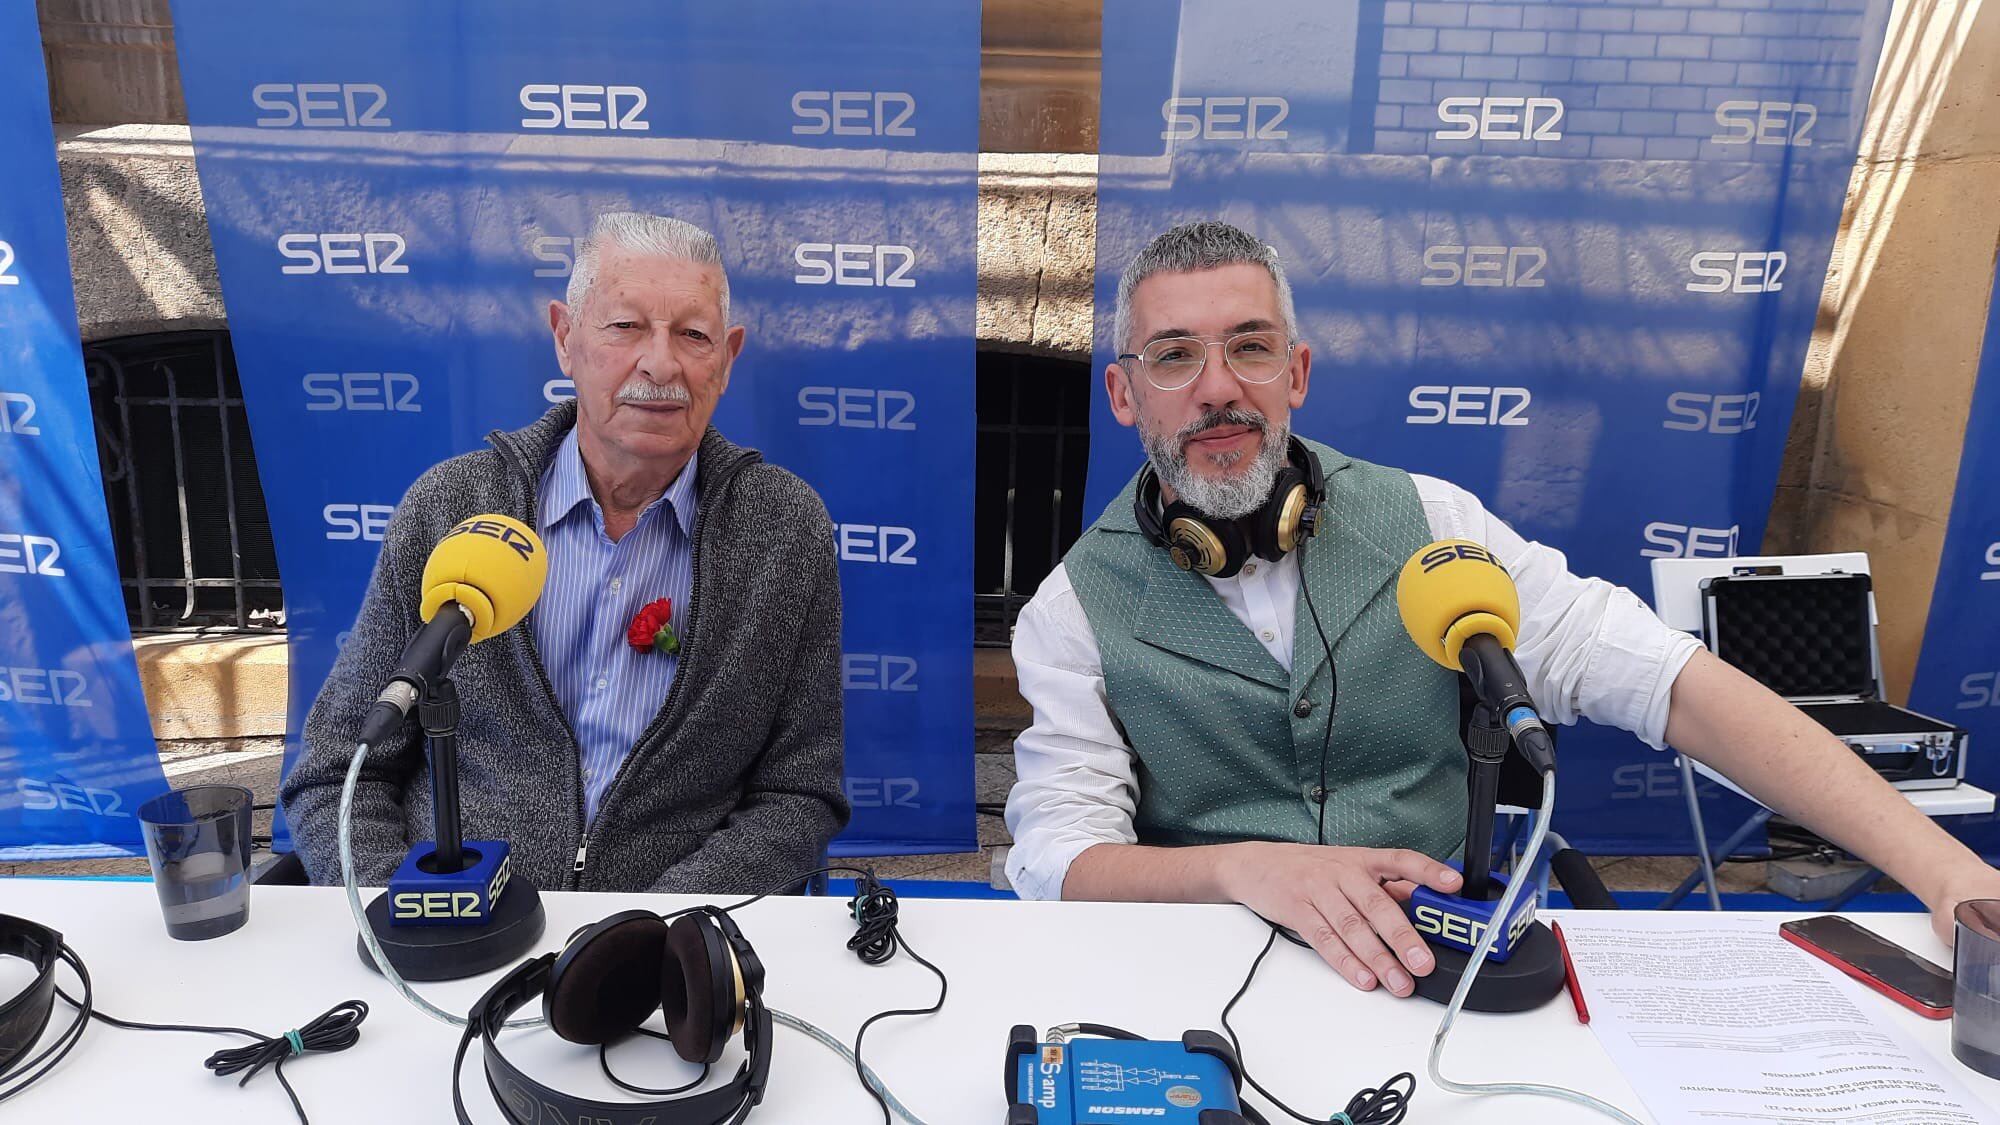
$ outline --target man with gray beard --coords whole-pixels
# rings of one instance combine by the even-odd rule
[[[1465,773],[1457,679],[1410,643],[1396,606],[1395,577],[1414,551],[1439,538],[1482,542],[1507,569],[1521,596],[1517,658],[1544,717],[1567,723],[1582,715],[1707,762],[1779,810],[1889,873],[1931,907],[1935,929],[1949,942],[1956,902],[2000,895],[2000,876],[1936,826],[1815,721],[1660,621],[1629,590],[1571,574],[1561,553],[1523,539],[1464,490],[1436,479],[1364,462],[1290,433],[1290,416],[1306,399],[1312,362],[1277,253],[1233,225],[1196,221],[1161,234],[1130,263],[1119,285],[1113,338],[1122,354],[1105,371],[1105,388],[1118,421],[1138,429],[1148,462],[1042,584],[1019,618],[1012,654],[1035,722],[1015,743],[1018,778],[1007,805],[1010,880],[1024,898],[1239,902],[1299,933],[1354,986],[1409,995],[1436,963],[1399,906],[1419,883],[1453,893],[1462,879],[1440,860],[1458,854],[1464,833]],[[1324,494],[1314,529],[1301,517]]]
[[[546,590],[525,622],[466,651],[452,670],[463,704],[459,741],[463,836],[510,841],[512,872],[543,890],[742,892],[761,890],[817,868],[830,838],[844,825],[840,595],[831,520],[810,486],[725,438],[709,423],[747,334],[729,322],[729,287],[715,239],[682,220],[631,213],[602,214],[580,245],[565,299],[548,304],[556,360],[576,395],[521,431],[489,434],[490,446],[428,469],[397,506],[356,624],[305,723],[305,750],[281,790],[299,852],[314,882],[339,882],[336,806],[362,717],[421,623],[419,578],[432,547],[461,520],[488,512],[510,515],[538,531],[548,550]],[[379,886],[433,823],[430,775],[414,713],[393,742],[369,748],[354,806],[354,852],[359,880]]]

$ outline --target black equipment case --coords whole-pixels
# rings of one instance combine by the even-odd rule
[[[1884,702],[1874,623],[1872,585],[1869,575],[1833,572],[1813,575],[1745,574],[1708,578],[1701,583],[1704,635],[1710,651],[1787,699],[1835,735],[1900,790],[1956,787],[1965,775],[1966,730]]]

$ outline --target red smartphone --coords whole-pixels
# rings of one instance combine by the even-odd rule
[[[1945,1020],[1953,1015],[1953,973],[1838,915],[1824,915],[1782,923],[1782,937],[1923,1017]]]

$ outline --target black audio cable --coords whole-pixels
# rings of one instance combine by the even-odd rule
[[[1327,772],[1331,732],[1338,699],[1338,680],[1333,651],[1313,602],[1306,574],[1306,543],[1302,539],[1296,551],[1301,591],[1325,653],[1329,678],[1329,696],[1318,768],[1317,834],[1316,843],[1326,845],[1325,822],[1326,804],[1331,795],[1327,787]]]
[[[284,1062],[307,1053],[331,1053],[345,1050],[358,1043],[359,1027],[368,1014],[368,1004],[358,999],[343,1001],[301,1027],[273,1037],[246,1028],[184,1024],[159,1024],[119,1019],[92,1007],[89,1017],[117,1028],[131,1030],[236,1035],[255,1040],[248,1045],[216,1051],[202,1064],[220,1078],[242,1073],[238,1083],[240,1088],[268,1065],[287,1095],[301,1125],[309,1125],[309,1119],[296,1092],[284,1073]],[[58,995],[75,1006],[76,1002],[58,988]]]
[[[70,968],[80,985],[81,999],[72,996],[58,984],[56,994],[78,1012],[74,1020],[50,1046],[5,1077],[13,1080],[39,1063],[39,1068],[0,1092],[0,1102],[17,1095],[67,1057],[80,1040],[89,1020],[128,1030],[240,1035],[256,1041],[247,1046],[216,1051],[203,1064],[219,1077],[241,1073],[240,1088],[268,1065],[285,1091],[301,1124],[310,1123],[299,1097],[282,1070],[285,1061],[306,1053],[343,1051],[358,1042],[360,1024],[367,1017],[368,1005],[360,1000],[344,1001],[301,1027],[273,1037],[244,1028],[185,1024],[156,1024],[117,1018],[97,1009],[92,979],[80,956],[66,943],[59,952],[59,960]]]
[[[870,1080],[863,1065],[862,1044],[872,1025],[890,1017],[931,1015],[940,1011],[946,1001],[950,982],[943,971],[913,948],[899,929],[899,903],[893,890],[882,883],[870,869],[843,865],[830,865],[799,875],[720,909],[730,914],[780,892],[795,888],[822,874],[848,874],[856,879],[856,892],[848,905],[858,927],[846,944],[865,965],[885,964],[900,950],[937,977],[940,987],[938,999],[926,1008],[886,1009],[870,1016],[857,1031],[851,1051],[857,1079],[882,1110],[884,1125],[894,1125],[889,1099]],[[702,908],[692,907],[663,916],[669,919]],[[627,1084],[613,1077],[622,1087]]]
[[[1342,1115],[1353,1125],[1396,1125],[1404,1119],[1417,1082],[1413,1073],[1403,1071],[1376,1088],[1364,1088],[1352,1097]],[[1221,1023],[1229,1039],[1244,1080],[1259,1094],[1290,1117],[1307,1125],[1324,1125],[1330,1119],[1307,1116],[1295,1110],[1274,1095],[1251,1076],[1240,1040],[1229,1020],[1230,1013],[1247,993],[1259,968],[1282,931],[1274,926],[1264,945],[1252,963],[1241,985],[1223,1009]],[[1264,1119],[1246,1106],[1245,1114],[1256,1125],[1266,1125]]]

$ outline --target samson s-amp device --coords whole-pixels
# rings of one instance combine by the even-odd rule
[[[1955,787],[1965,775],[1966,730],[1884,701],[1875,631],[1871,580],[1868,574],[1831,572],[1818,574],[1738,574],[1708,578],[1701,583],[1704,639],[1715,654],[1782,696],[1835,735],[1895,787],[1909,790]]]
[[[1080,1024],[1050,1029],[1046,1040],[1030,1025],[1015,1025],[1010,1034],[1004,1075],[1008,1107],[1005,1125],[1123,1125],[1140,1120],[1168,1125],[1252,1125],[1239,1100],[1242,1077],[1236,1055],[1226,1040],[1212,1031],[1186,1031],[1179,1042],[1139,1039],[1116,1029]]]

